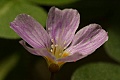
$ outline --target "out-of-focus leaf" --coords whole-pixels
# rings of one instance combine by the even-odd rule
[[[4,80],[4,79],[8,73],[16,64],[19,59],[18,55],[15,54],[5,59],[4,61],[0,62],[0,80]]]
[[[105,48],[107,52],[110,56],[111,57],[117,61],[120,62],[120,9],[117,8],[120,7],[119,3],[116,3],[116,6],[114,6],[112,12],[111,10],[112,14],[112,15],[109,21],[108,27],[108,31],[109,39],[105,45]]]
[[[92,64],[87,64],[78,68],[75,72],[72,77],[72,80],[119,80],[120,78],[119,74],[120,76],[120,66],[116,65],[117,64],[103,63],[90,63]]]
[[[109,55],[117,61],[119,61],[120,63],[120,27],[119,29],[120,25],[119,27],[116,23],[115,25],[110,25],[109,29],[108,30],[109,40],[106,42],[105,47],[106,50]]]
[[[11,1],[8,1],[4,4],[0,6],[0,37],[14,39],[19,38],[19,36],[11,29],[10,29],[9,25],[10,27],[10,22],[14,20],[15,17],[19,14],[24,13],[28,14],[32,16],[44,26],[45,26],[45,25],[47,14],[44,9],[43,9],[40,7],[38,7],[34,5],[18,1],[19,0],[15,0]]]
[[[72,3],[80,0],[27,0],[30,1],[34,2],[44,5],[62,5]]]

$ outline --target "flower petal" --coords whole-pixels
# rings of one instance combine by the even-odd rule
[[[108,40],[108,36],[106,31],[102,29],[100,25],[96,24],[91,24],[87,26],[82,29],[76,33],[76,34],[72,43],[71,47],[66,50],[72,53],[77,52],[75,51],[79,51],[81,54],[85,55],[83,54],[91,54],[93,52]]]
[[[79,25],[80,17],[80,16],[77,10],[73,9],[67,9],[61,10],[57,8],[53,7],[52,7],[49,12],[48,14],[47,27],[48,32],[50,35],[51,39],[53,39],[55,44],[57,44],[63,47],[67,47],[71,42],[74,36],[75,32]]]
[[[35,48],[31,48],[27,46],[25,41],[23,40],[21,40],[20,43],[24,48],[32,54],[45,57],[48,57],[54,60],[55,60],[55,57],[49,52],[48,51],[46,48],[42,48],[36,49],[37,48],[33,49]]]
[[[56,61],[61,62],[74,62],[83,58],[87,56],[88,55],[83,55],[78,52],[75,53],[69,56],[62,58],[61,58]]]
[[[44,47],[50,47],[51,41],[50,43],[50,38],[48,34],[42,26],[42,25],[38,23],[35,19],[30,16],[26,14],[20,14],[20,16],[19,14],[13,22],[12,21],[10,25],[13,30],[17,33],[18,33],[18,35],[22,38],[29,44],[33,47],[35,48]]]
[[[102,29],[100,25],[96,24],[91,24],[87,26],[82,29],[76,33],[76,34],[70,47],[64,51],[68,52],[66,53],[70,53],[70,54],[69,56],[59,60],[59,61],[63,61],[68,62],[75,61],[85,57],[90,54],[92,53],[103,44],[108,40],[108,36],[106,31]]]

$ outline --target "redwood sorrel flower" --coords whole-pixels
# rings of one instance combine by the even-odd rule
[[[108,36],[106,31],[99,25],[94,23],[95,24],[91,24],[83,28],[77,32],[76,31],[79,25],[80,19],[80,15],[77,10],[73,9],[67,9],[61,10],[57,8],[53,7],[52,7],[49,12],[46,26],[46,31],[43,27],[43,26],[32,17],[31,16],[26,14],[22,14],[18,15],[15,19],[10,25],[11,27],[23,40],[19,42],[23,45],[23,47],[26,49],[31,53],[35,55],[42,56],[47,60],[48,64],[48,65],[53,67],[57,65],[59,67],[65,63],[68,62],[73,62],[83,58],[87,56],[92,53],[103,44],[108,40]],[[27,46],[26,43],[27,42],[31,47]],[[53,65],[54,64],[56,65]]]

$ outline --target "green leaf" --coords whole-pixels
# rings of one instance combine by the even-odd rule
[[[27,0],[30,1],[34,2],[44,5],[62,5],[72,3],[80,0]]]
[[[113,24],[115,25],[110,25],[109,29],[108,30],[109,40],[106,42],[105,47],[105,48],[107,52],[111,57],[117,61],[119,61],[120,63],[120,33],[119,29],[120,31],[120,26],[117,24]]]
[[[44,26],[45,26],[47,15],[46,11],[42,8],[40,7],[38,7],[34,5],[23,2],[22,2],[15,0],[13,1],[15,2],[11,1],[8,1],[4,4],[1,6],[0,7],[0,37],[4,38],[15,39],[20,37],[11,29],[10,29],[9,25],[10,27],[10,22],[12,22],[17,15],[23,13],[24,13],[28,14],[32,16]]]
[[[115,64],[106,63],[102,63],[98,62],[100,63],[93,63],[84,65],[78,68],[75,72],[72,77],[72,80],[120,80],[120,75],[119,77],[120,73],[120,66],[119,66]]]
[[[113,7],[113,12],[112,10],[113,14],[110,19],[109,22],[108,32],[109,38],[106,44],[105,43],[105,48],[109,56],[110,54],[110,58],[111,57],[115,60],[119,62],[120,62],[120,17],[119,13],[120,15],[120,10],[117,8],[120,7],[120,5],[117,5]]]
[[[5,61],[0,62],[0,80],[4,80],[4,79],[8,73],[16,64],[19,58],[18,55],[15,54],[11,56],[4,60]]]

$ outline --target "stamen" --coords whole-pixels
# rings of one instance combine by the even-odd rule
[[[54,43],[54,41],[55,40],[51,39],[51,42]]]
[[[63,44],[64,44],[65,46],[66,42],[65,40]]]
[[[64,52],[62,55],[62,57],[66,57],[70,55],[69,54],[68,52]]]
[[[51,39],[51,41],[53,44],[52,43],[50,52],[57,58],[68,56],[67,54],[62,55],[64,54],[63,53],[64,49],[62,48],[57,44],[55,44],[54,39]]]
[[[53,52],[52,48],[50,51]]]
[[[51,28],[48,28],[48,30],[51,30]]]
[[[58,55],[61,56],[63,54],[61,53]]]
[[[59,46],[57,45],[56,43],[55,47]]]
[[[52,43],[51,48],[54,48],[54,45]]]

